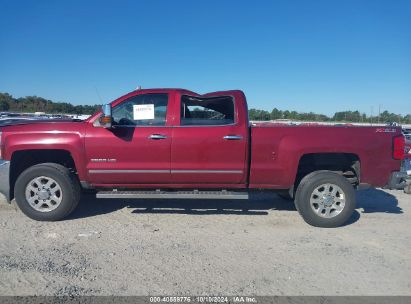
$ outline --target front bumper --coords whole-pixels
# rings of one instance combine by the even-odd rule
[[[7,202],[10,202],[10,161],[0,160],[0,193],[4,195],[6,198]]]

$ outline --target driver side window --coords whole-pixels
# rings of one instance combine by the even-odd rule
[[[166,123],[166,117],[168,102],[168,94],[145,94],[132,97],[124,101],[112,109],[113,125],[118,126],[164,126]]]

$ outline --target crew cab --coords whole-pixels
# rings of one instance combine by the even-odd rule
[[[35,220],[54,221],[64,219],[76,208],[83,189],[94,189],[98,198],[247,199],[250,191],[271,190],[295,202],[296,208],[306,222],[318,227],[335,227],[344,224],[355,210],[355,189],[368,186],[401,189],[405,187],[406,173],[399,171],[404,157],[404,138],[399,127],[370,127],[280,124],[276,123],[250,123],[245,95],[239,90],[214,92],[202,95],[183,89],[146,89],[134,91],[119,98],[85,121],[21,121],[0,127],[1,150],[0,161],[0,190],[10,202],[14,197],[23,213]]]

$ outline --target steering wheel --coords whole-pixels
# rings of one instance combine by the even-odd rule
[[[125,118],[121,118],[119,121],[119,125],[121,126],[122,125],[135,125],[134,121],[130,120],[132,119]]]

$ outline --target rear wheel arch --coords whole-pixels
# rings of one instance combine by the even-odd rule
[[[339,174],[347,178],[350,183],[355,187],[360,183],[361,171],[361,161],[359,156],[355,153],[335,152],[329,152],[325,153],[305,153],[300,156],[295,172],[294,185],[294,194],[299,184],[304,177],[313,172],[325,170]]]

